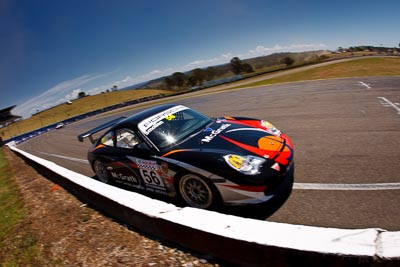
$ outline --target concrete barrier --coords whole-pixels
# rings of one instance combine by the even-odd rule
[[[400,266],[400,232],[391,232],[376,228],[362,229],[344,229],[316,227],[278,223],[250,219],[187,207],[183,208],[144,196],[140,194],[104,184],[93,179],[62,167],[54,163],[30,154],[10,145],[11,149],[42,174],[49,179],[63,187],[82,201],[136,229],[166,241],[174,243],[196,252],[209,255],[230,266],[352,266],[356,265],[369,266]]]

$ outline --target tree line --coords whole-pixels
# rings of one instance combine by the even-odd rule
[[[197,68],[185,74],[181,72],[176,72],[169,76],[164,79],[164,84],[166,88],[173,89],[175,88],[180,89],[187,87],[191,87],[202,84],[203,82],[212,80],[216,77],[217,73],[214,67],[209,67],[205,69]]]
[[[230,73],[234,75],[247,74],[254,72],[254,68],[248,63],[243,61],[238,57],[233,57],[230,61],[230,63],[222,66],[215,67],[201,68],[197,68],[191,71],[184,73],[180,72],[176,72],[169,76],[164,78],[162,86],[166,89],[179,90],[187,89],[191,87],[202,85],[204,82],[225,77]],[[280,63],[285,65],[289,67],[294,64],[295,60],[290,57],[284,57]]]
[[[200,68],[193,69],[193,70],[186,73],[176,72],[169,76],[164,79],[163,83],[165,88],[169,89],[173,89],[180,90],[185,89],[203,84],[204,82],[213,80],[217,78],[221,78],[230,72],[236,75],[244,73],[249,73],[254,72],[253,67],[249,64],[242,61],[237,57],[233,57],[227,67],[227,68],[218,67],[218,68],[213,67],[209,67],[204,69]]]

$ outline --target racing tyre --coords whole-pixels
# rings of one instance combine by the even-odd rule
[[[109,176],[107,171],[103,163],[97,160],[94,163],[93,168],[94,166],[94,170],[98,178],[98,180],[104,183],[109,183]]]
[[[219,203],[219,195],[216,190],[215,187],[200,177],[194,174],[186,174],[180,178],[178,183],[180,196],[186,204],[192,207],[203,209],[208,209],[215,206]]]

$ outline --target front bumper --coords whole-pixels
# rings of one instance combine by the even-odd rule
[[[268,186],[262,186],[249,188],[225,183],[220,184],[216,183],[218,189],[225,205],[233,206],[234,205],[245,205],[258,204],[266,202],[275,197],[284,194],[292,189],[294,180],[294,164],[292,163],[288,169],[286,173],[280,175],[275,183]]]

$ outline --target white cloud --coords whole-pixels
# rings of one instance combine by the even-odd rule
[[[83,92],[82,91],[81,89],[74,89],[72,92],[66,95],[62,98],[57,101],[56,104],[56,105],[64,103],[70,100],[72,100],[78,98],[79,93]]]
[[[291,45],[284,46],[278,45],[276,45],[272,47],[265,47],[261,45],[258,45],[255,49],[249,50],[249,51],[246,56],[251,56],[267,54],[275,52],[289,52],[302,51],[311,50],[326,49],[327,46],[323,44],[293,44]]]
[[[119,81],[116,81],[114,84],[117,86],[123,85],[131,82],[132,80],[133,79],[129,76],[126,76],[125,78]]]
[[[199,60],[194,61],[184,66],[184,69],[187,70],[191,70],[191,69],[204,67],[221,63],[221,60],[225,57],[223,56],[221,57],[213,58],[209,59]]]
[[[86,92],[90,95],[95,95],[106,91],[111,89],[114,85],[121,89],[128,86],[147,81],[158,78],[162,76],[169,75],[175,70],[171,68],[168,68],[163,70],[159,70],[157,69],[145,74],[134,77],[130,76],[129,75],[124,78],[120,80],[115,81],[102,85],[90,89]]]
[[[164,76],[169,75],[177,70],[173,68],[168,68],[161,70],[157,69],[145,74],[137,76],[133,78],[132,79],[133,84],[134,84],[147,81],[158,78]]]
[[[26,118],[40,110],[46,109],[61,103],[77,98],[78,94],[84,91],[91,96],[111,89],[115,84],[120,89],[128,86],[147,81],[171,74],[178,71],[183,72],[196,68],[202,68],[210,66],[228,63],[230,59],[236,56],[242,59],[265,55],[278,52],[291,52],[315,50],[322,49],[326,49],[327,46],[323,44],[293,44],[283,46],[278,44],[270,47],[259,45],[243,54],[233,54],[229,52],[221,54],[220,56],[206,59],[199,59],[182,66],[165,68],[166,69],[156,69],[144,74],[133,77],[129,75],[121,79],[89,89],[87,86],[83,88],[84,85],[101,77],[115,72],[115,71],[103,74],[95,75],[86,75],[70,80],[62,82],[47,90],[41,94],[18,106],[14,109],[15,113],[21,115]]]
[[[222,58],[231,59],[233,57],[232,53],[225,53],[227,54],[223,54],[222,57]]]
[[[66,101],[72,99],[71,97],[75,94],[80,92],[81,89],[73,89],[85,84],[103,76],[104,74],[98,75],[86,75],[70,80],[62,82],[47,90],[41,94],[33,98],[18,106],[14,109],[15,113],[21,115],[26,118],[35,113],[42,110],[49,108],[54,105],[62,103],[62,100]]]

